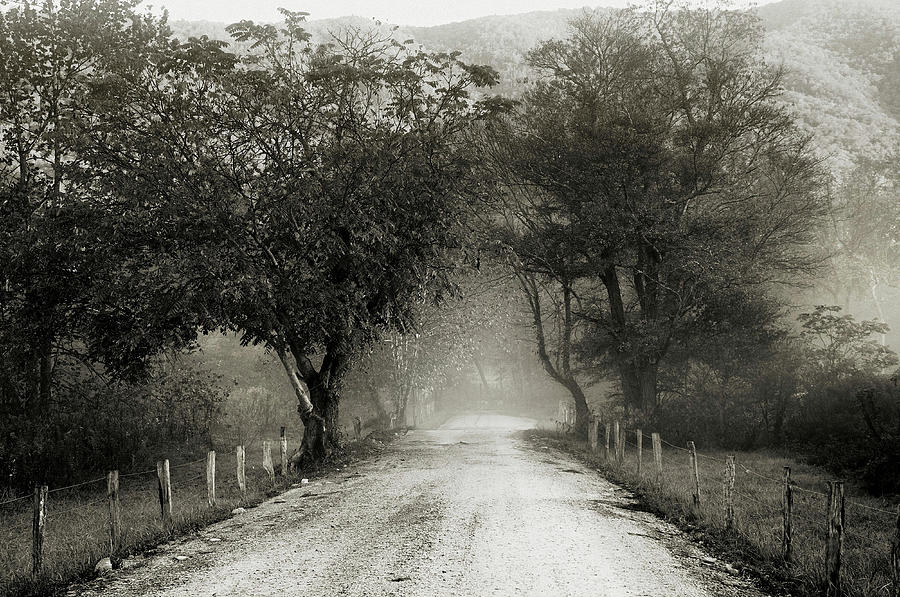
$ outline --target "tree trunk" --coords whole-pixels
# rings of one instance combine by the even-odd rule
[[[620,383],[623,395],[625,408],[628,412],[638,410],[641,403],[641,386],[636,369],[631,363],[624,362],[619,364]]]
[[[339,421],[339,407],[340,399],[338,388],[333,384],[322,384],[312,393],[313,401],[317,414],[322,418],[323,433],[322,442],[326,455],[339,448],[341,444]]]
[[[380,427],[386,425],[389,420],[389,416],[382,403],[379,395],[377,389],[373,388],[370,388],[367,394],[370,403],[375,410],[376,414],[376,417]]]
[[[779,394],[776,403],[776,410],[774,415],[773,430],[773,434],[776,444],[780,446],[784,444],[784,423],[786,418],[787,404],[787,400],[783,394]]]
[[[488,398],[489,392],[489,387],[483,367],[481,363],[478,355],[473,355],[473,361],[476,367],[481,383],[481,397],[483,400]]]
[[[406,414],[411,388],[405,387],[400,389],[397,402],[397,417],[396,424],[400,427],[407,427],[406,418]]]
[[[656,363],[646,363],[639,371],[639,376],[641,400],[641,409],[646,417],[652,417],[655,412],[657,401],[658,367]]]
[[[563,385],[568,389],[574,400],[576,419],[573,429],[574,436],[582,438],[586,436],[588,428],[590,416],[590,411],[587,404],[586,397],[582,389],[573,376]]]
[[[322,407],[327,404],[327,400],[323,395],[326,391],[315,372],[304,355],[297,355],[285,349],[279,349],[277,353],[298,400],[298,412],[304,427],[304,431],[299,450],[290,458],[290,467],[295,470],[317,465],[327,457],[326,443],[326,420],[322,414]],[[301,377],[301,365],[306,374]]]
[[[622,388],[626,409],[632,412],[636,417],[649,423],[653,420],[657,404],[658,376],[658,366],[655,362],[638,365],[628,362],[619,364],[620,381]]]
[[[571,371],[570,354],[572,342],[573,326],[571,306],[572,290],[567,280],[559,281],[562,293],[563,311],[563,319],[558,344],[559,358],[555,364],[548,353],[544,325],[540,289],[532,277],[521,272],[517,276],[521,287],[528,300],[531,311],[537,345],[537,354],[544,369],[553,380],[567,389],[573,397],[576,409],[576,421],[573,429],[581,438],[586,434],[590,415],[584,393]]]

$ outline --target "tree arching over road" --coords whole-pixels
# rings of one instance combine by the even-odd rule
[[[195,285],[185,299],[206,316],[205,327],[238,330],[246,342],[264,344],[278,354],[297,396],[304,437],[298,461],[318,461],[339,442],[337,423],[341,382],[357,350],[376,335],[405,321],[416,294],[426,287],[439,299],[446,289],[467,204],[486,184],[473,175],[474,165],[461,134],[503,107],[503,102],[473,99],[471,91],[497,81],[493,69],[461,63],[457,54],[431,54],[385,35],[350,28],[334,34],[328,44],[314,44],[303,27],[304,14],[284,11],[284,26],[236,23],[228,31],[250,50],[234,55],[219,42],[202,39],[161,45],[142,65],[132,65],[96,91],[107,103],[90,135],[94,157],[107,174],[104,189],[129,204],[162,252],[172,256]]]

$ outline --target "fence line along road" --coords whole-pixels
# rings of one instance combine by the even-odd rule
[[[599,455],[608,466],[626,474],[625,444],[632,448],[636,477],[639,484],[649,483],[659,490],[664,490],[666,469],[663,464],[663,445],[688,456],[688,469],[684,472],[680,486],[690,488],[690,510],[695,517],[702,518],[708,511],[708,499],[721,500],[720,511],[713,513],[726,530],[737,532],[737,518],[740,513],[736,501],[737,496],[761,507],[780,518],[779,544],[772,546],[788,570],[797,563],[797,516],[809,526],[820,528],[815,534],[824,539],[818,562],[823,594],[829,597],[844,595],[846,550],[844,538],[850,536],[857,539],[871,551],[877,539],[869,533],[861,533],[848,526],[847,507],[862,509],[872,514],[890,517],[889,522],[878,521],[879,526],[891,537],[879,549],[883,552],[874,558],[890,562],[889,571],[884,571],[888,579],[876,588],[878,594],[900,597],[900,506],[894,512],[847,499],[844,483],[839,480],[827,481],[827,492],[821,492],[801,486],[792,476],[790,467],[784,465],[781,480],[754,470],[737,459],[735,454],[727,454],[724,459],[701,453],[691,441],[684,447],[667,442],[656,431],[647,437],[641,429],[628,429],[617,420],[602,422],[600,416],[592,413],[587,428],[586,446],[589,451]],[[701,486],[700,460],[722,466],[722,482],[718,493]],[[772,488],[768,501],[764,493],[744,490],[738,482],[737,470],[771,484]],[[574,428],[574,410],[560,405],[558,412],[562,419],[556,421],[557,435],[570,434]],[[811,516],[797,506],[809,507],[809,502],[797,502],[795,492],[803,493],[819,502],[822,509],[818,518]],[[643,440],[645,436],[651,440],[654,465],[649,476],[643,462]],[[600,426],[606,442],[600,441]],[[628,439],[631,434],[636,438],[634,444]]]
[[[39,485],[35,487],[33,494],[15,497],[0,502],[0,506],[6,506],[32,499],[31,521],[24,519],[8,524],[0,524],[0,531],[9,532],[31,526],[31,563],[29,572],[32,579],[40,579],[45,570],[47,550],[54,538],[54,523],[79,512],[86,512],[102,503],[107,503],[107,516],[99,524],[107,528],[103,531],[108,541],[107,556],[113,557],[125,548],[123,519],[128,510],[123,505],[122,494],[137,495],[154,490],[158,496],[158,522],[162,530],[170,529],[180,506],[178,489],[196,489],[196,483],[205,479],[205,504],[210,509],[223,505],[217,497],[216,480],[216,451],[210,450],[203,458],[173,465],[166,459],[160,460],[155,468],[123,474],[116,470],[109,471],[105,476],[55,488]],[[269,488],[275,486],[277,478],[286,479],[288,474],[287,457],[287,439],[283,426],[279,437],[280,461],[277,472],[272,460],[270,441],[263,442],[262,465],[270,482]],[[54,496],[68,490],[84,489],[106,481],[104,495],[59,511],[53,510]],[[231,479],[240,494],[239,503],[243,503],[248,495],[243,445],[236,447],[237,463],[236,476]],[[196,466],[205,462],[205,470],[173,485],[172,478],[173,473]],[[156,489],[140,489],[147,481],[141,481],[130,487],[128,481],[151,474],[155,475]]]

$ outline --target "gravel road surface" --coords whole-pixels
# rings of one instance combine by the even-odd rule
[[[632,507],[629,494],[562,453],[518,439],[516,432],[534,426],[532,420],[490,414],[471,414],[454,418],[436,430],[411,430],[378,457],[300,487],[195,535],[166,545],[133,567],[71,590],[69,595],[138,596],[443,596],[479,596],[498,595],[623,597],[640,596],[760,596],[748,581],[728,573],[723,564],[685,539],[676,528]]]

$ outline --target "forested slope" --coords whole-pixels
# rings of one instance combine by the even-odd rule
[[[862,0],[856,3],[837,0],[784,0],[757,8],[765,30],[770,63],[786,67],[785,99],[799,118],[816,136],[821,151],[842,171],[862,157],[878,159],[898,150],[900,142],[900,5],[890,0]],[[493,90],[506,95],[518,95],[529,75],[524,55],[541,40],[564,37],[567,22],[580,14],[582,10],[562,9],[481,18],[429,27],[400,27],[393,33],[396,37],[411,38],[432,50],[449,51],[459,50],[466,61],[494,66],[501,74],[501,84]],[[172,28],[181,36],[200,35],[227,38],[224,23],[176,21]],[[327,32],[344,26],[373,27],[376,22],[360,17],[314,20],[309,23],[309,30],[323,39]],[[379,24],[386,33],[391,32],[391,26]]]
[[[897,151],[900,113],[900,5],[884,0],[848,3],[837,1],[787,0],[762,7],[759,12],[767,30],[767,41],[773,62],[784,64],[787,70],[785,97],[800,118],[816,135],[819,145],[843,168],[859,157],[878,159]]]

